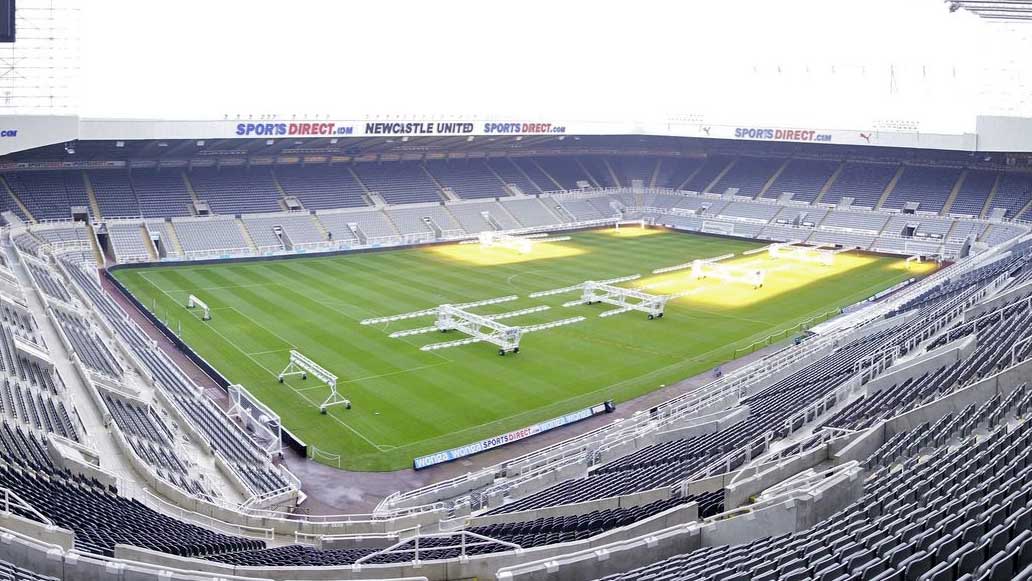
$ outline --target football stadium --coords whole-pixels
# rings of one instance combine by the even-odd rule
[[[838,3],[673,3],[488,6],[469,3],[183,2],[0,0],[0,580],[791,581],[964,581],[1032,579],[1032,39],[1032,3],[1023,0]],[[487,24],[505,17],[513,27],[551,18],[550,35],[507,37]],[[809,30],[809,41],[768,31]],[[339,22],[340,29],[317,34],[314,23]]]

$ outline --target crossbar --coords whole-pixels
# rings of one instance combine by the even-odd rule
[[[211,319],[210,308],[206,303],[194,295],[190,293],[186,306],[188,309],[192,309],[196,307],[202,308],[203,312],[202,320],[207,321]]]

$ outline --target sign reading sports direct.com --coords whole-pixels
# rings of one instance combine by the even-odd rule
[[[565,126],[541,122],[488,122],[484,123],[462,122],[431,122],[427,121],[383,122],[368,122],[357,125],[329,121],[325,122],[251,122],[235,124],[233,134],[242,137],[320,137],[343,136],[371,136],[375,135],[394,136],[459,135],[528,134],[562,134],[566,132]]]
[[[276,123],[271,122],[267,123],[237,123],[235,130],[236,136],[267,136],[271,137],[284,136],[295,136],[300,137],[346,135],[353,135],[353,126],[339,126],[333,122],[304,122]]]

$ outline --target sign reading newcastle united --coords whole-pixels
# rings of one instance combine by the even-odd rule
[[[474,124],[470,122],[367,122],[365,126],[365,135],[389,135],[408,136],[431,135],[464,135],[473,134]]]
[[[460,447],[413,459],[413,467],[417,470],[476,454],[580,421],[598,414],[609,412],[615,409],[611,402],[605,402],[562,416],[514,431]]]

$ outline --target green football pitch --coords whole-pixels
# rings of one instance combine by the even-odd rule
[[[233,383],[242,384],[280,415],[285,426],[300,438],[328,454],[340,454],[340,468],[369,471],[410,468],[413,458],[507,432],[609,399],[624,401],[711,368],[768,336],[790,337],[802,322],[857,301],[914,275],[900,259],[851,253],[838,256],[834,267],[772,260],[764,252],[742,258],[741,253],[764,245],[758,242],[652,230],[625,229],[574,233],[569,241],[540,244],[528,255],[476,245],[450,245],[284,260],[121,269],[114,275],[145,305]],[[519,300],[476,308],[478,314],[496,314],[545,304],[552,308],[505,320],[509,325],[527,325],[584,315],[585,321],[525,335],[519,354],[500,357],[494,346],[484,343],[421,352],[422,345],[461,338],[457,333],[430,333],[390,339],[390,332],[432,325],[430,317],[363,326],[360,320],[470,301],[518,294]],[[655,293],[687,293],[668,304],[665,318],[650,321],[643,313],[631,312],[602,318],[597,315],[613,308],[605,305],[563,307],[577,293],[528,298],[532,292],[632,274],[643,275],[628,286],[645,286]],[[689,270],[653,277],[651,270],[728,253],[738,253],[737,261],[769,269],[765,286],[758,290],[739,283],[691,279]],[[353,401],[353,410],[337,405],[321,416],[317,408],[329,391],[312,378],[288,377],[282,385],[277,379],[293,347],[339,377],[339,392]],[[204,323],[197,312],[183,307],[190,293],[210,305],[213,319]]]

